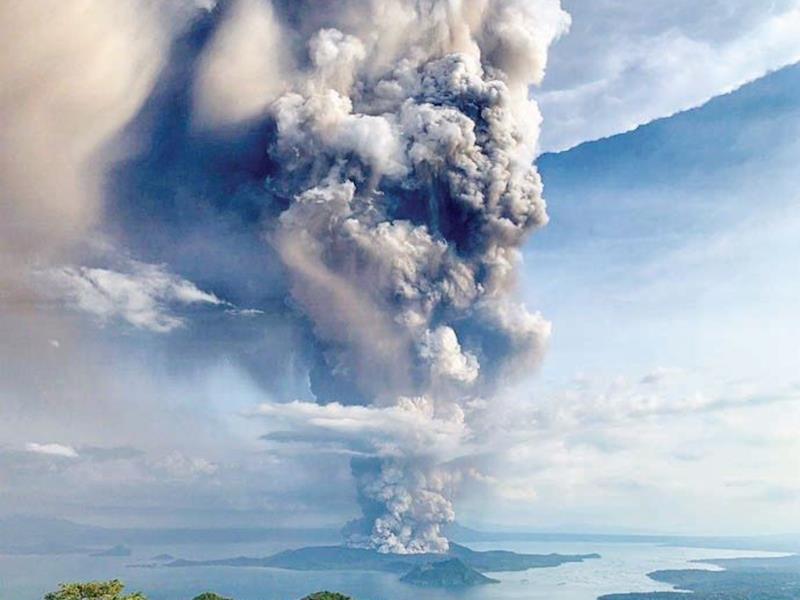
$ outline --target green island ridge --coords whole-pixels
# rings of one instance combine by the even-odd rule
[[[757,558],[717,559],[695,561],[695,563],[715,565],[725,570],[713,571],[697,569],[655,571],[647,575],[655,581],[671,584],[676,590],[672,592],[625,593],[602,596],[599,600],[797,600],[800,596],[800,554],[782,557]]]
[[[400,578],[401,582],[424,587],[437,587],[456,588],[495,583],[499,583],[499,580],[493,579],[466,565],[460,560],[455,558],[440,561],[417,566]]]
[[[494,582],[482,574],[489,572],[523,571],[529,569],[555,567],[563,564],[599,558],[598,554],[571,555],[551,554],[544,555],[519,553],[501,550],[485,551],[476,551],[452,542],[446,554],[389,554],[367,549],[338,546],[315,546],[285,551],[263,558],[243,557],[197,561],[180,559],[165,563],[166,567],[175,568],[219,566],[230,567],[264,567],[303,571],[344,570],[379,571],[400,574],[402,582],[429,587],[465,587]]]

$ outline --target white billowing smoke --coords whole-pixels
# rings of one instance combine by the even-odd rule
[[[557,0],[355,0],[351,1],[275,3],[273,10],[289,15],[279,34],[285,45],[297,49],[293,58],[275,57],[286,89],[263,108],[277,126],[271,157],[279,167],[268,182],[269,193],[284,204],[279,216],[268,224],[269,238],[285,265],[292,303],[310,320],[318,343],[323,347],[328,377],[349,384],[353,397],[317,388],[320,403],[362,404],[423,414],[427,420],[455,422],[460,441],[468,438],[472,406],[485,403],[510,376],[535,366],[549,333],[549,323],[509,299],[520,247],[528,232],[547,223],[541,180],[533,164],[541,117],[527,90],[542,78],[549,44],[569,23]],[[377,436],[352,466],[364,517],[347,527],[350,543],[396,553],[441,552],[449,547],[440,527],[453,520],[452,491],[459,477],[446,463],[458,454],[408,441],[404,436]],[[204,64],[215,65],[232,46],[227,26],[212,43]],[[265,11],[251,0],[239,0],[230,19],[245,19],[244,10]],[[230,114],[214,114],[219,122],[232,122],[247,112],[234,102]],[[202,97],[215,97],[213,76],[200,81]],[[259,88],[262,104],[268,98],[267,83],[247,82],[244,89]]]

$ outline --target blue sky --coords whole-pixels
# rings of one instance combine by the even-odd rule
[[[538,96],[545,118],[542,143],[545,150],[560,150],[588,140],[600,138],[631,130],[641,124],[695,107],[722,93],[729,92],[769,71],[799,61],[800,53],[796,41],[800,18],[797,4],[792,0],[776,0],[765,3],[754,3],[747,0],[709,0],[701,5],[691,0],[656,1],[644,6],[618,0],[565,0],[562,5],[572,15],[570,33],[557,41],[551,53],[548,76]]]
[[[592,323],[616,323],[615,332],[603,327],[594,337],[601,340],[627,334],[617,327],[643,321],[635,351],[624,362],[689,360],[700,367],[706,356],[690,356],[702,342],[697,336],[713,324],[719,336],[724,313],[736,313],[729,318],[768,320],[778,311],[783,319],[797,288],[792,276],[797,248],[790,227],[796,218],[797,176],[793,169],[798,153],[798,107],[795,92],[800,81],[800,72],[795,66],[776,73],[733,94],[717,98],[701,108],[643,126],[633,132],[581,146],[567,153],[544,155],[538,163],[546,183],[551,223],[526,245],[526,295],[547,314],[563,324],[564,336],[587,336]],[[693,343],[678,338],[676,349],[674,327],[685,327]],[[554,348],[547,368],[557,368]],[[773,360],[780,360],[786,346],[780,345]],[[579,351],[573,341],[568,352]],[[791,319],[783,327],[791,330]]]
[[[455,507],[462,522],[564,530],[747,533],[800,531],[800,352],[800,95],[800,1],[660,0],[649,2],[562,0],[571,25],[551,47],[544,83],[529,92],[543,112],[539,159],[550,223],[526,240],[515,295],[553,325],[542,363],[514,385],[501,390],[475,441]],[[0,64],[0,76],[19,93],[0,95],[5,152],[0,168],[0,351],[0,514],[29,511],[109,524],[340,524],[358,513],[347,454],[360,450],[359,440],[315,430],[313,423],[327,420],[376,431],[401,445],[406,436],[448,441],[449,433],[369,407],[314,407],[309,363],[326,357],[302,350],[315,331],[290,317],[297,308],[282,295],[283,277],[256,224],[270,166],[263,148],[274,134],[273,124],[248,130],[234,119],[233,140],[197,129],[190,81],[201,42],[216,25],[205,1],[169,0],[156,12],[143,0],[97,1],[81,14],[54,0],[9,12],[7,37],[28,59]],[[243,52],[247,102],[231,108],[253,116],[275,92],[281,60],[263,63],[281,44],[267,0],[240,0],[225,51]],[[535,0],[554,32],[567,23],[554,0]],[[54,42],[30,50],[31,36],[11,34],[35,24]],[[292,444],[277,444],[285,426],[293,430]],[[209,114],[221,109],[210,96]]]
[[[517,392],[534,406],[545,400],[551,415],[565,414],[561,422],[540,428],[533,424],[526,460],[538,451],[552,455],[559,467],[516,483],[530,486],[529,505],[520,511],[546,528],[549,519],[563,526],[608,528],[600,520],[647,530],[657,514],[659,528],[690,532],[698,520],[707,531],[778,531],[797,528],[798,489],[795,430],[800,416],[797,340],[800,333],[800,236],[800,202],[796,164],[800,153],[797,90],[800,85],[800,69],[794,65],[696,109],[644,125],[634,131],[540,158],[551,222],[527,243],[521,294],[553,322],[554,331],[543,369]],[[573,495],[569,510],[541,507]],[[565,464],[576,478],[564,483]],[[597,500],[606,510],[590,507]]]

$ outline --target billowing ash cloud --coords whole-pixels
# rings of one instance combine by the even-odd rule
[[[233,0],[194,16],[173,44],[160,78],[122,137],[136,150],[111,172],[103,217],[103,235],[142,264],[167,265],[176,278],[162,279],[171,291],[177,284],[206,303],[252,309],[260,315],[230,331],[239,338],[224,347],[246,366],[263,381],[276,401],[258,411],[294,431],[275,432],[269,439],[314,439],[332,443],[350,454],[363,518],[347,526],[350,543],[389,552],[429,552],[448,548],[440,527],[454,518],[452,499],[461,474],[453,465],[469,451],[477,417],[508,379],[535,367],[549,334],[549,323],[513,300],[514,275],[525,236],[547,222],[540,178],[534,166],[541,117],[528,92],[543,76],[548,46],[569,24],[556,0]],[[274,382],[299,373],[309,382],[303,398],[277,394]],[[278,313],[286,321],[280,341],[271,341],[268,327]],[[61,271],[73,280],[110,272],[96,265],[90,270]],[[106,306],[106,314],[128,314],[124,307]]]
[[[268,189],[285,207],[269,226],[269,238],[286,268],[291,301],[310,319],[315,337],[325,348],[326,375],[357,391],[351,398],[316,393],[318,401],[364,402],[388,407],[415,398],[426,404],[432,418],[466,419],[464,408],[479,398],[490,397],[498,384],[518,370],[534,366],[548,335],[549,324],[508,299],[519,247],[526,234],[547,222],[541,182],[533,164],[540,119],[535,105],[527,99],[528,85],[541,78],[547,46],[564,18],[550,2],[377,2],[357,3],[374,28],[357,18],[355,3],[343,5],[340,18],[310,35],[304,67],[268,108],[277,128],[270,154],[278,167],[268,180]],[[405,448],[352,462],[364,519],[349,526],[350,541],[388,552],[443,551],[448,546],[439,526],[455,518],[450,498],[454,475],[424,448]],[[382,34],[391,31],[406,43],[387,49]]]

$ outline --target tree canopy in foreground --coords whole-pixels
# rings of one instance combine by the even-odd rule
[[[123,595],[125,585],[119,580],[115,579],[106,582],[99,581],[80,583],[61,584],[58,591],[52,592],[45,595],[44,600],[148,600],[143,594],[138,592],[133,594]],[[353,600],[349,597],[335,592],[322,591],[307,596],[302,600]],[[206,592],[197,596],[192,600],[232,600],[211,592]]]
[[[119,580],[116,579],[104,582],[98,581],[82,583],[77,583],[61,584],[58,591],[52,592],[45,595],[44,600],[147,600],[145,596],[138,592],[133,594],[123,595],[124,589],[124,584]]]

